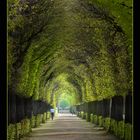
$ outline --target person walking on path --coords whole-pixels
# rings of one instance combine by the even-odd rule
[[[50,110],[51,116],[52,121],[54,117],[54,111],[55,111],[52,107]]]

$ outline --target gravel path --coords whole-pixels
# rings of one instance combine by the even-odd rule
[[[33,130],[28,137],[25,137],[21,139],[23,140],[119,140],[119,139],[112,135],[107,133],[102,127],[98,127],[95,125],[89,122],[86,122],[86,120],[83,120],[74,115],[68,114],[60,114],[53,120],[48,120],[47,123],[43,124],[41,124],[41,126],[37,128],[33,128],[32,130]]]

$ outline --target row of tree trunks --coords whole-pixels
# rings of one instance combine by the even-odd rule
[[[35,101],[30,98],[26,98],[18,96],[19,95],[11,94],[9,92],[8,97],[8,123],[16,123],[21,121],[22,119],[26,118],[30,118],[33,116],[31,115],[43,114],[45,112],[49,111],[50,107],[50,105],[45,102],[41,101]]]
[[[105,99],[101,101],[94,101],[86,103],[81,104],[76,106],[76,110],[79,112],[80,111],[88,112],[89,114],[93,113],[95,115],[100,115],[104,117],[109,117],[114,119],[118,121],[125,120],[125,122],[130,123],[132,123],[132,97],[133,96],[129,95],[125,97],[121,96],[116,96],[110,99]]]

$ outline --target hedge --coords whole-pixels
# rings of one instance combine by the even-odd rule
[[[116,136],[120,139],[127,140],[132,140],[132,128],[133,128],[132,124],[128,123],[124,123],[124,121],[118,121],[114,119],[108,117],[104,118],[103,116],[99,116],[91,114],[90,115],[90,119],[89,119],[91,123],[93,123],[97,124],[101,127],[102,126],[108,131]],[[85,120],[84,115],[85,113],[86,115],[87,116],[87,113],[81,112],[79,113],[79,117],[84,118]],[[86,116],[86,119],[88,118]]]
[[[8,140],[12,140],[19,139],[22,137],[23,137],[28,134],[32,131],[32,128],[37,127],[42,123],[45,123],[47,119],[51,118],[50,117],[50,113],[48,112],[43,114],[39,114],[36,116],[32,116],[31,119],[26,118],[22,120],[21,121],[21,122],[13,124],[9,124],[8,129]]]

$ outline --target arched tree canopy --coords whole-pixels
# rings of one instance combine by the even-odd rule
[[[80,103],[110,98],[116,95],[120,95],[124,96],[128,94],[132,94],[132,14],[132,0],[114,0],[110,1],[100,0],[9,0],[8,3],[8,82],[9,90],[18,95],[26,97],[31,97],[35,100],[41,100],[53,105],[56,106],[60,97],[66,96],[72,104],[80,104]]]

